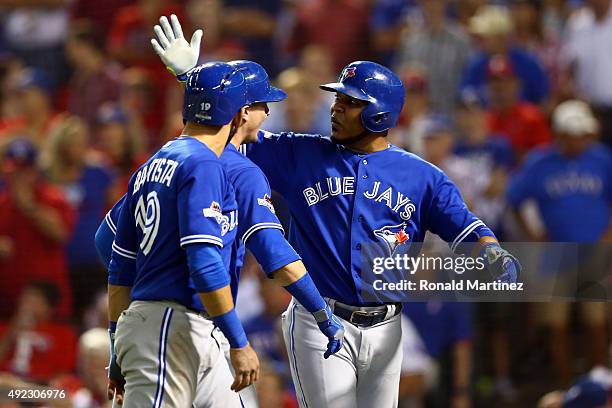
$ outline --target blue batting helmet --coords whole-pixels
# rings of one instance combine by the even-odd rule
[[[357,99],[369,102],[361,114],[361,121],[366,130],[373,132],[383,132],[393,127],[397,124],[405,100],[405,91],[401,80],[394,72],[379,64],[368,61],[357,61],[351,63],[344,68],[337,82],[321,85],[321,89],[328,91],[341,93]]]
[[[247,104],[246,96],[247,90],[245,76],[233,66],[222,62],[209,62],[195,68],[190,74],[186,82],[183,110],[183,120],[205,125],[227,125],[240,109]]]
[[[251,104],[263,102],[278,102],[284,100],[288,95],[281,89],[271,86],[267,72],[261,65],[255,62],[246,60],[229,61],[229,64],[241,72],[242,72],[245,78],[247,87],[247,104]]]

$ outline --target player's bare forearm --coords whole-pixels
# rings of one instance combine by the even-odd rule
[[[298,260],[282,267],[272,272],[272,276],[276,282],[280,285],[284,287],[292,284],[302,278],[307,272],[303,262]]]
[[[229,285],[210,292],[199,293],[199,297],[209,315],[212,317],[219,316],[231,311],[234,307],[233,299],[231,293],[230,286]]]
[[[118,320],[122,312],[128,308],[131,302],[131,286],[123,286],[108,284],[108,300],[109,304],[108,309],[108,315],[109,321],[114,322]]]

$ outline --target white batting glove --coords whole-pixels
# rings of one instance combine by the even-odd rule
[[[199,58],[201,40],[203,32],[200,28],[193,33],[190,43],[185,40],[179,20],[174,14],[170,16],[171,26],[166,16],[160,18],[160,25],[154,25],[154,31],[158,40],[151,38],[151,43],[154,49],[166,67],[175,77],[186,73],[196,66]]]

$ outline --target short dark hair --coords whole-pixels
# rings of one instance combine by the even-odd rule
[[[36,290],[41,294],[52,308],[58,307],[61,299],[61,294],[58,285],[50,281],[46,280],[37,280],[29,283],[25,288]]]

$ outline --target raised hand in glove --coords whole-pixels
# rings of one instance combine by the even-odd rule
[[[330,308],[326,304],[326,308],[314,314],[317,321],[317,324],[322,333],[328,338],[328,342],[327,349],[324,354],[325,359],[329,358],[331,355],[336,353],[343,347],[344,330],[344,326],[332,312]],[[324,312],[326,316],[322,316]]]
[[[487,243],[481,248],[479,256],[484,259],[487,268],[491,274],[493,280],[504,283],[517,283],[522,268],[517,258],[501,247],[496,243]]]
[[[168,70],[175,76],[179,77],[194,68],[197,64],[199,57],[201,40],[203,32],[200,28],[193,33],[190,43],[185,40],[179,20],[175,15],[171,15],[170,18],[171,25],[165,15],[160,18],[160,25],[155,25],[154,30],[158,40],[151,38],[151,43],[154,49]]]

